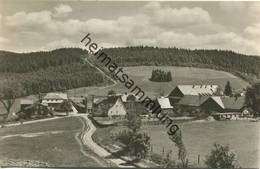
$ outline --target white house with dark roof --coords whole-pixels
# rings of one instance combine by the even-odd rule
[[[177,85],[168,95],[169,99],[170,97],[171,104],[174,104],[178,102],[182,97],[187,96],[211,96],[215,95],[215,94],[218,90],[219,86],[217,85]]]
[[[42,104],[48,106],[52,109],[55,110],[53,109],[59,105],[65,101],[63,100],[68,100],[68,97],[66,93],[47,93],[42,99]]]
[[[66,93],[47,93],[42,99],[42,103],[45,104],[51,104],[49,103],[54,104],[58,104],[63,102],[63,101],[68,99],[68,97]]]
[[[122,100],[120,97],[118,97],[114,105],[111,106],[108,110],[108,114],[107,114],[109,118],[119,117],[121,118],[125,118],[125,117],[127,114],[127,112]]]

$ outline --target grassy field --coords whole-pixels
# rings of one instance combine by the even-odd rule
[[[244,168],[260,168],[260,157],[259,150],[260,152],[259,141],[260,137],[259,132],[260,123],[254,123],[246,121],[225,121],[203,122],[194,122],[177,123],[182,133],[184,143],[187,150],[187,155],[189,162],[192,166],[205,167],[204,161],[206,155],[210,154],[210,152],[213,148],[213,143],[218,143],[224,145],[229,145],[231,150],[236,153],[238,160],[239,165]],[[153,152],[162,155],[164,150],[164,155],[172,149],[173,154],[171,155],[171,159],[176,161],[178,158],[178,150],[174,143],[170,140],[167,133],[167,129],[162,125],[142,125],[142,131],[146,132],[151,138],[151,144],[153,148]],[[98,142],[104,145],[108,145],[112,143],[111,139],[109,137],[112,133],[114,134],[126,129],[126,127],[119,126],[117,127],[102,128],[98,130],[98,133],[95,133],[97,138]],[[200,164],[197,164],[198,155],[200,155]]]
[[[98,163],[91,158],[87,157],[82,154],[80,150],[80,146],[76,140],[75,135],[81,131],[82,127],[80,120],[76,117],[70,117],[66,118],[49,121],[31,124],[27,124],[17,127],[4,128],[0,129],[0,159],[9,159],[32,160],[40,161],[46,163],[47,163],[51,166],[68,167],[72,166],[85,167],[101,167]],[[94,156],[96,155],[89,150],[88,153]]]
[[[229,73],[222,71],[218,71],[210,69],[197,68],[187,67],[182,67],[166,66],[162,67],[148,66],[138,66],[134,67],[124,67],[124,72],[128,74],[130,78],[134,80],[135,84],[142,88],[148,96],[157,96],[161,94],[167,95],[176,85],[183,84],[218,84],[223,90],[227,81],[230,81],[232,88],[236,90],[244,88],[249,85],[248,83],[237,77]],[[74,89],[69,91],[69,94],[79,96],[87,94],[102,95],[106,95],[108,91],[112,89],[118,92],[130,92],[123,84],[118,84],[111,87],[92,87],[80,88]],[[153,69],[159,69],[157,68],[167,71],[171,71],[173,79],[173,81],[169,82],[153,82],[149,81],[150,76]]]
[[[183,139],[187,150],[189,161],[190,163],[197,164],[197,158],[200,154],[201,167],[205,167],[203,163],[205,156],[209,154],[213,147],[213,143],[218,143],[224,145],[229,145],[231,150],[237,154],[238,161],[240,166],[244,168],[260,168],[260,157],[259,150],[260,152],[259,141],[260,137],[259,132],[260,123],[254,123],[246,121],[217,121],[213,122],[208,122],[200,123],[190,122],[179,125],[182,132]],[[165,126],[144,126],[143,131],[147,132],[151,137],[151,143],[153,147],[154,152],[161,154],[164,147],[165,152],[172,150],[174,153],[174,158],[177,158],[177,150],[174,143],[168,138],[167,132]]]

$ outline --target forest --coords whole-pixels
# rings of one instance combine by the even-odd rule
[[[18,91],[17,96],[25,96],[33,94],[43,93],[55,91],[65,91],[65,90],[79,87],[92,86],[96,86],[104,84],[110,84],[111,82],[99,72],[94,68],[93,68],[86,63],[84,63],[81,55],[86,54],[86,52],[80,49],[68,48],[66,49],[60,49],[48,52],[37,52],[21,54],[8,52],[0,52],[0,92],[7,87],[11,87]]]
[[[79,48],[64,48],[51,51],[45,51],[26,53],[16,53],[4,51],[0,51],[0,90],[3,90],[5,86],[18,86],[22,91],[18,96],[23,96],[42,92],[61,91],[78,87],[110,84],[111,82],[99,72],[92,68],[88,63],[84,62],[84,57],[88,56],[87,51]],[[209,68],[230,72],[239,77],[249,80],[259,78],[260,60],[260,56],[252,56],[236,53],[231,51],[215,50],[204,50],[206,49],[195,50],[175,48],[164,48],[137,46],[139,47],[130,47],[108,48],[103,50],[111,59],[120,66],[138,66],[142,65],[175,66],[183,66]]]
[[[149,79],[150,81],[159,82],[167,82],[172,81],[172,76],[170,71],[166,72],[160,69],[156,69],[152,71],[152,74],[150,79]]]
[[[209,68],[219,70],[221,70],[232,73],[235,75],[248,81],[252,79],[260,78],[260,56],[254,56],[241,54],[231,51],[212,49],[213,50],[200,49],[190,50],[192,49],[172,48],[163,48],[153,47],[139,46],[137,47],[128,47],[110,48],[104,49],[104,52],[112,58],[118,65],[123,66],[133,66],[144,65],[151,66],[149,65],[162,66],[183,66],[192,67]]]

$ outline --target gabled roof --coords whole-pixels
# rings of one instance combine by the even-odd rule
[[[20,102],[20,104],[28,104],[26,105],[34,104],[34,101],[32,100],[26,99],[22,99]]]
[[[163,109],[168,109],[173,108],[170,103],[170,102],[169,98],[161,97],[159,98],[157,98],[157,100],[162,110]]]
[[[183,94],[184,95],[195,95],[210,96],[212,95],[217,91],[218,85],[177,85],[176,88],[178,88]]]
[[[42,98],[45,99],[66,99],[64,100],[68,99],[68,98],[66,93],[47,93],[47,95]]]
[[[245,97],[233,97],[221,96],[223,97],[217,96],[213,96],[215,97],[211,97],[216,103],[224,109],[236,109],[238,110],[244,107],[244,103]]]
[[[209,97],[210,96],[203,96],[191,95],[187,95],[183,97],[182,97],[180,101],[176,104],[181,105],[195,106],[199,106],[205,102]]]

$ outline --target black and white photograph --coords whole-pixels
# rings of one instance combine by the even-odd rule
[[[49,0],[0,0],[0,168],[126,168],[260,168],[260,1],[149,1]]]

